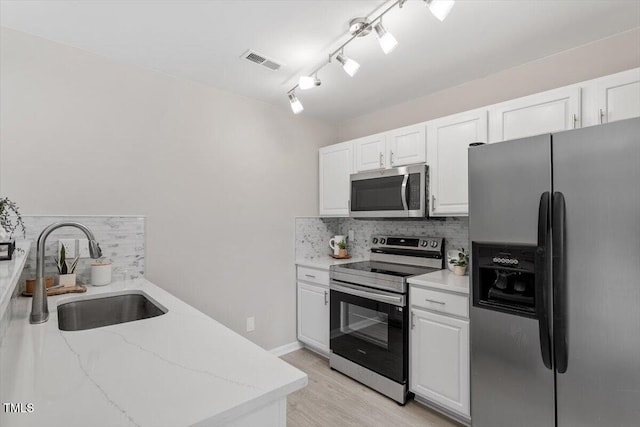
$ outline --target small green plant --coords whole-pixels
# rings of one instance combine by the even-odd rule
[[[452,259],[448,262],[451,264],[455,266],[464,267],[468,265],[469,261],[469,253],[465,252],[464,248],[460,248],[459,251],[458,258]]]
[[[18,228],[22,232],[23,238],[26,237],[26,233],[24,224],[18,207],[15,202],[6,197],[0,199],[0,226],[11,239]]]
[[[346,249],[347,246],[345,241],[343,240],[339,242],[338,241],[337,245],[339,249]]]
[[[77,266],[80,257],[76,257],[70,264],[66,259],[66,253],[65,246],[61,245],[58,258],[56,258],[56,264],[59,274],[63,275],[66,274],[73,274]]]

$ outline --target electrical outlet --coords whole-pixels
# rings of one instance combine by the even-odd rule
[[[246,330],[247,332],[251,332],[255,330],[255,318],[253,317],[248,317],[246,321]]]
[[[90,256],[88,241],[88,239],[79,239],[77,240],[78,244],[78,254],[79,258],[89,258]]]
[[[355,240],[355,235],[354,230],[349,230],[348,233],[348,239],[351,243],[352,242]]]
[[[58,254],[56,254],[56,258],[60,252],[61,246],[64,245],[65,249],[65,258],[69,259],[70,258],[74,258],[76,255],[76,240],[74,239],[60,239],[58,242]]]

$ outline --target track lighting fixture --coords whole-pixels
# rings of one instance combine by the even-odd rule
[[[353,77],[357,72],[360,66],[356,61],[352,59],[345,56],[343,51],[336,56],[336,60],[342,64],[344,70],[349,76]]]
[[[298,114],[302,112],[304,108],[301,102],[297,99],[296,95],[292,92],[291,91],[288,95],[289,100],[291,107],[292,110],[294,114]]]
[[[384,53],[387,54],[394,50],[398,43],[394,36],[390,33],[386,31],[382,24],[382,19],[377,24],[373,25],[381,48]]]
[[[401,9],[408,0],[395,0],[374,18],[371,14],[365,17],[358,17],[351,20],[349,24],[349,32],[352,36],[328,55],[328,60],[317,67],[308,75],[300,77],[297,84],[288,92],[288,97],[293,113],[298,115],[304,108],[293,92],[297,89],[306,90],[322,85],[317,76],[318,71],[331,62],[334,58],[340,63],[347,74],[352,77],[356,74],[361,65],[344,54],[344,48],[356,38],[366,37],[374,28],[382,51],[387,54],[394,50],[398,43],[394,36],[385,29],[382,23],[383,16],[397,6]],[[422,0],[436,18],[442,21],[447,17],[455,3],[455,0]]]
[[[307,90],[321,85],[321,83],[320,79],[318,79],[317,75],[313,76],[300,76],[298,84],[298,88],[302,90]]]
[[[443,21],[447,17],[454,5],[455,0],[424,0],[427,6],[435,17],[441,21]]]

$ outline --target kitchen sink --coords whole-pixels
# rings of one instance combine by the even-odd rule
[[[59,329],[65,331],[74,331],[91,329],[111,325],[156,317],[164,314],[168,311],[140,293],[128,293],[124,294],[80,300],[62,304],[57,307]]]

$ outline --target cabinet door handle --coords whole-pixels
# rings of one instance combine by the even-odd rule
[[[438,301],[439,300],[434,300],[426,298],[425,301],[438,304],[442,305],[446,305],[446,302]]]
[[[573,128],[576,129],[577,127],[577,125],[578,119],[576,114],[573,114]]]
[[[383,160],[384,156],[382,152],[380,152],[379,155],[379,164],[382,169],[384,167]]]
[[[305,274],[306,277],[312,278],[316,278],[316,277],[315,275]]]
[[[602,124],[604,123],[604,113],[603,109],[599,109],[599,123]]]
[[[411,326],[410,324],[411,329],[414,329],[415,327],[415,314],[412,310],[411,312]]]
[[[324,305],[327,305],[328,303],[328,291],[325,290],[324,293]]]
[[[394,153],[391,149],[390,151],[390,164],[393,165],[394,163]]]
[[[432,204],[431,202],[432,212],[435,208],[435,203],[436,199],[435,195],[432,195]]]

